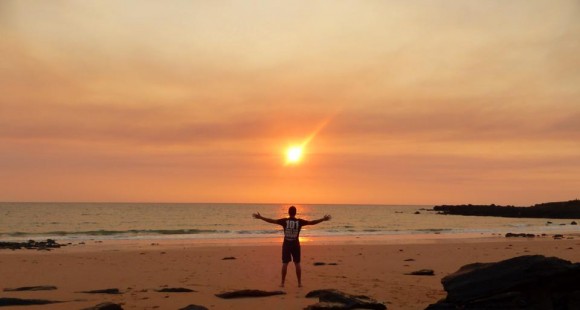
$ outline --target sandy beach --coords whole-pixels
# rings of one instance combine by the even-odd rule
[[[554,241],[551,237],[533,238],[506,238],[497,236],[484,238],[440,239],[397,243],[375,241],[364,244],[319,244],[315,241],[303,242],[303,287],[297,288],[293,265],[290,266],[284,295],[267,297],[226,300],[214,296],[222,291],[245,289],[280,290],[280,245],[272,243],[224,244],[206,244],[190,240],[88,241],[84,244],[77,243],[51,251],[21,250],[0,250],[0,289],[29,286],[46,285],[56,286],[57,290],[25,292],[2,292],[1,297],[27,298],[57,300],[67,302],[45,306],[9,307],[4,309],[81,309],[107,301],[123,304],[124,309],[179,309],[191,304],[202,305],[210,309],[302,309],[317,300],[305,298],[307,292],[317,289],[333,288],[352,294],[363,294],[385,303],[389,309],[421,309],[445,296],[441,283],[442,278],[468,263],[497,261],[517,256],[538,254],[558,257],[575,262],[580,261],[580,239],[576,236]],[[78,293],[84,291],[117,288],[123,293],[116,295]],[[404,274],[418,269],[433,269],[436,276],[413,276]],[[187,288],[197,291],[189,293],[161,293],[156,290],[168,288]],[[315,266],[314,262],[325,262],[324,266]],[[235,259],[223,260],[227,256]]]

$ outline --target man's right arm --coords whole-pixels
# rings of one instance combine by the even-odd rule
[[[258,212],[253,214],[253,217],[257,219],[260,219],[269,223],[276,224],[278,224],[277,220],[272,219],[261,216],[262,215]]]

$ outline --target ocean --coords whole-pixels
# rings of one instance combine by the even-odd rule
[[[59,240],[154,239],[203,239],[224,240],[262,238],[280,238],[282,233],[280,227],[253,218],[251,213],[260,212],[263,216],[276,219],[286,217],[289,204],[155,203],[0,203],[0,240],[5,241],[53,238]],[[305,226],[300,234],[302,238],[323,237],[359,238],[387,236],[404,238],[408,236],[430,235],[451,236],[480,234],[485,235],[512,233],[523,233],[578,232],[578,226],[569,225],[571,220],[534,219],[441,215],[429,210],[434,206],[386,205],[348,205],[296,204],[298,211],[297,217],[312,220],[320,218],[327,214],[332,215],[332,220],[313,226]]]

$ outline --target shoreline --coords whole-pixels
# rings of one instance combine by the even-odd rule
[[[415,231],[371,232],[340,234],[303,231],[301,235],[301,241],[309,242],[314,239],[321,244],[335,244],[339,243],[356,244],[381,244],[415,242],[422,239],[428,240],[451,239],[495,238],[504,236],[509,233],[519,234],[524,233],[538,236],[559,234],[580,236],[580,229],[575,226],[561,225],[548,225],[541,227],[513,227],[513,229],[497,229],[489,230],[485,229],[470,231],[431,231],[427,232]],[[172,241],[195,242],[205,245],[214,245],[237,243],[252,245],[259,245],[265,243],[271,244],[278,242],[283,236],[279,230],[276,234],[188,234],[184,235],[174,234],[146,235],[127,236],[119,235],[112,236],[106,235],[84,235],[80,236],[51,234],[43,235],[10,236],[6,233],[0,235],[0,241],[15,242],[25,242],[29,240],[43,240],[50,239],[59,241],[64,244],[73,243],[99,241],[116,242],[150,242]]]
[[[534,235],[534,238],[540,239],[551,238],[555,235],[561,235],[580,238],[580,230],[576,229],[572,230],[568,229],[540,230],[515,229],[508,232],[484,232],[452,233],[446,232],[383,234],[337,235],[311,235],[305,234],[300,236],[300,244],[333,245],[379,245],[402,244],[422,244],[466,240],[475,240],[481,242],[493,241],[497,239],[505,239],[507,233],[524,233]],[[232,238],[206,236],[200,237],[191,237],[197,235],[190,235],[186,237],[168,236],[145,236],[125,238],[101,238],[97,237],[85,238],[59,238],[59,236],[41,236],[26,238],[15,237],[7,238],[0,238],[0,241],[9,242],[26,242],[30,240],[39,241],[50,239],[55,240],[65,247],[63,248],[85,244],[96,243],[127,245],[146,245],[154,243],[162,243],[167,245],[176,244],[196,247],[217,246],[266,246],[279,244],[284,239],[281,233],[275,236],[243,236]]]
[[[80,309],[108,301],[119,303],[126,309],[179,309],[191,304],[202,305],[210,309],[245,309],[250,308],[301,309],[317,301],[303,297],[311,290],[333,288],[352,294],[363,294],[385,303],[389,309],[423,309],[446,295],[440,282],[443,277],[458,270],[463,265],[478,262],[492,262],[523,255],[537,255],[554,256],[575,262],[580,262],[580,235],[570,235],[557,241],[551,237],[523,238],[508,238],[497,236],[486,238],[444,238],[385,243],[385,239],[353,244],[343,243],[325,244],[317,239],[302,243],[303,288],[297,288],[293,263],[289,268],[285,295],[262,298],[251,298],[235,300],[222,300],[214,295],[229,290],[244,289],[279,290],[280,272],[280,240],[264,243],[203,244],[190,240],[95,240],[80,245],[67,246],[49,251],[23,250],[0,250],[0,273],[4,277],[0,289],[40,285],[55,285],[58,290],[33,292],[2,292],[2,297],[37,298],[69,301],[65,303],[46,306],[42,309]],[[116,295],[87,295],[78,291],[117,288],[123,293]],[[160,293],[155,290],[163,287],[183,287],[198,291],[190,293]],[[425,277],[404,275],[408,272],[425,268],[435,270],[435,276]],[[336,263],[336,265],[315,266],[314,262]],[[6,309],[27,309],[22,307],[6,307]],[[236,257],[232,260],[222,260],[227,257]]]

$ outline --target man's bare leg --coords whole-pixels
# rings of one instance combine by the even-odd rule
[[[298,283],[298,287],[302,287],[301,278],[301,267],[300,263],[295,263],[296,272]]]
[[[285,281],[286,276],[287,272],[288,263],[283,263],[282,268],[282,273],[281,271],[282,278],[281,282],[280,287],[284,287]]]

